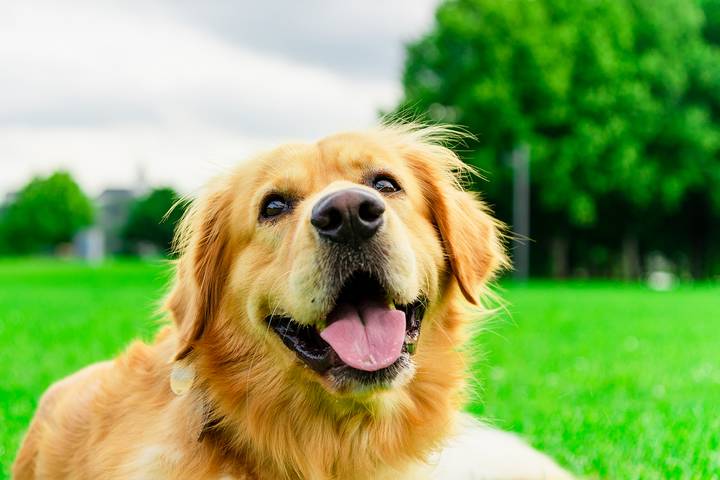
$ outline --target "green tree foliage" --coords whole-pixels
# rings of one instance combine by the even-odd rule
[[[93,205],[68,172],[57,172],[46,178],[35,178],[18,193],[16,198],[7,208],[0,219],[0,244],[8,253],[46,253],[59,244],[69,242],[78,231],[92,223],[93,219]]]
[[[598,245],[583,248],[581,263],[592,263],[588,256],[594,250],[600,259],[608,259],[611,250],[620,248],[622,238],[639,238],[647,248],[661,247],[656,238],[690,202],[701,202],[711,215],[720,213],[720,124],[720,54],[717,47],[720,36],[719,1],[711,0],[698,3],[679,0],[448,0],[438,8],[434,29],[409,47],[403,79],[405,94],[397,112],[426,114],[433,120],[463,124],[479,138],[470,147],[465,159],[487,173],[490,182],[481,186],[502,217],[510,219],[511,174],[506,155],[520,144],[529,144],[532,155],[533,236],[541,247],[557,236],[584,238]]]
[[[182,202],[176,205],[179,195],[171,188],[159,188],[153,190],[147,195],[137,200],[131,208],[127,223],[123,232],[123,236],[128,243],[146,242],[155,246],[166,253],[170,252],[174,229],[183,214],[185,206]]]

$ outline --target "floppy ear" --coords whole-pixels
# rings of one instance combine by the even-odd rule
[[[177,265],[175,284],[168,298],[166,305],[173,317],[179,333],[179,344],[175,359],[182,359],[192,351],[195,342],[200,339],[210,323],[217,314],[230,268],[228,228],[230,205],[230,197],[225,191],[218,191],[198,200],[191,206],[178,229],[176,246],[182,253]]]
[[[411,156],[411,162],[420,179],[427,204],[432,214],[434,222],[439,233],[453,274],[463,295],[469,303],[478,304],[477,295],[480,285],[490,279],[500,268],[508,265],[501,238],[502,224],[490,216],[485,205],[473,194],[462,190],[457,179],[457,170],[468,169],[453,152],[443,147],[434,145],[425,147],[427,151],[417,152]]]

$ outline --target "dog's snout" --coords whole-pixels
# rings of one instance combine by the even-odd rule
[[[322,198],[314,205],[311,215],[311,222],[322,237],[340,243],[360,243],[369,239],[374,236],[382,224],[385,207],[383,200],[376,195],[360,188],[350,188],[328,194]]]

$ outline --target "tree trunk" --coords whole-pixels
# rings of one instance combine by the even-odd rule
[[[641,277],[641,270],[639,248],[637,237],[633,234],[626,234],[623,239],[621,250],[621,266],[623,278],[627,280],[635,280]]]
[[[568,267],[569,263],[568,259],[569,255],[569,247],[567,239],[562,236],[556,235],[551,238],[550,252],[552,264],[552,276],[555,278],[566,278],[568,275]]]

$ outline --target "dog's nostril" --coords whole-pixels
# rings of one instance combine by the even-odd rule
[[[312,225],[321,231],[329,231],[334,230],[341,226],[343,222],[343,218],[342,215],[338,209],[331,206],[326,206],[323,208],[315,208],[312,213],[311,220]]]
[[[332,230],[336,229],[342,225],[343,221],[342,215],[339,210],[335,209],[330,209],[326,215],[327,221],[324,229],[328,230]]]
[[[363,202],[360,206],[358,213],[359,218],[363,221],[367,222],[371,222],[375,221],[382,216],[385,210],[385,207],[383,203],[379,201],[373,199],[373,201],[369,201]]]

